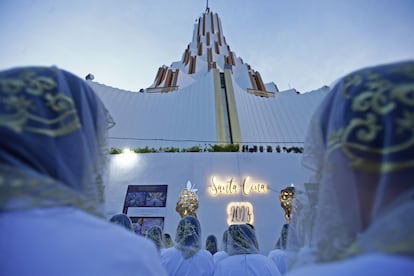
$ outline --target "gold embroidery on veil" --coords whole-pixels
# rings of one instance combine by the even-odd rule
[[[81,125],[72,99],[61,93],[57,89],[57,84],[53,78],[49,77],[36,75],[36,72],[32,70],[24,70],[20,77],[16,78],[1,79],[0,82],[2,97],[0,104],[4,106],[4,110],[8,113],[0,116],[0,125],[8,128],[18,133],[25,131],[31,132],[53,137],[64,135],[72,132],[81,127]],[[38,110],[38,107],[34,104],[33,97],[41,97],[48,109],[45,114],[45,110]],[[47,73],[57,74],[54,70]]]
[[[328,153],[332,153],[336,149],[340,148],[345,155],[350,159],[350,166],[368,172],[390,172],[409,167],[414,167],[414,156],[406,156],[405,159],[395,159],[396,154],[400,153],[414,146],[414,84],[398,84],[386,79],[381,79],[380,76],[371,72],[366,77],[365,82],[362,75],[353,75],[345,79],[342,95],[350,101],[351,103],[349,112],[359,115],[350,120],[347,125],[333,131],[329,137],[328,144]],[[387,145],[382,142],[385,131],[383,124],[383,120],[392,120],[392,124],[387,125],[396,129],[392,132],[398,137],[387,138]],[[414,68],[413,63],[400,69],[399,73],[413,78]],[[352,91],[352,86],[359,86],[363,84],[363,92],[353,97],[345,91]]]
[[[50,207],[66,205],[72,205],[97,216],[102,216],[99,210],[96,209],[96,202],[90,199],[70,188],[49,177],[45,176],[35,175],[29,176],[22,170],[18,168],[6,165],[2,165],[0,168],[0,210],[14,210],[23,209],[29,207]],[[9,202],[10,198],[24,198],[24,202],[18,200]]]

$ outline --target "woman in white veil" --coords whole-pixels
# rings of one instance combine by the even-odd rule
[[[350,74],[339,80],[328,95],[312,119],[305,147],[303,163],[314,172],[312,180],[318,183],[316,202],[302,209],[302,213],[296,214],[295,223],[296,235],[301,235],[302,247],[293,259],[292,271],[291,275],[359,275],[370,273],[377,275],[405,275],[414,271],[414,187],[412,183],[414,176],[414,61],[367,68]],[[288,246],[291,252],[297,249]]]
[[[161,254],[162,263],[169,275],[193,275],[208,276],[213,274],[214,268],[214,261],[211,253],[204,249],[202,249],[201,228],[199,220],[193,216],[185,216],[179,221],[175,238],[175,246],[165,249]]]
[[[243,224],[235,224],[229,226],[228,230],[227,245],[227,252],[229,256],[217,262],[215,267],[214,274],[215,276],[236,275],[245,276],[249,275],[266,276],[266,275],[277,276],[281,275],[275,263],[265,256],[259,253],[258,243],[253,225]]]
[[[143,275],[165,275],[155,246],[148,241],[125,229],[112,224],[104,218],[103,213],[105,157],[107,153],[106,148],[106,131],[114,122],[98,97],[85,81],[66,71],[53,67],[21,67],[0,72],[0,245],[1,251],[0,266],[2,275],[132,275],[139,269]]]

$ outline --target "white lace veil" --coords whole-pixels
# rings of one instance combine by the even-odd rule
[[[154,225],[148,229],[146,234],[145,237],[151,240],[156,246],[158,250],[160,250],[165,247],[163,239],[163,231],[161,227],[157,225]]]
[[[0,211],[7,211],[34,208],[41,208],[70,205],[98,215],[103,214],[103,176],[105,165],[107,128],[113,125],[113,121],[102,103],[86,82],[72,74],[54,67],[21,67],[0,72]]]
[[[254,254],[258,253],[258,244],[255,233],[254,229],[250,226],[246,224],[237,224],[233,225],[230,225],[228,229],[227,246],[227,253],[231,256],[232,255],[247,254]]]
[[[327,262],[369,252],[383,252],[393,254],[403,254],[414,258],[414,221],[412,217],[414,210],[413,198],[414,193],[414,86],[414,61],[368,68],[352,73],[338,81],[314,115],[310,125],[304,151],[303,164],[314,172],[310,182],[315,182],[318,189],[317,200],[312,204],[310,199],[298,214],[293,214],[293,232],[288,234],[300,236],[301,247],[291,260],[296,265],[317,262]],[[291,253],[297,250],[296,244],[289,243],[294,239],[288,238],[288,248]]]
[[[184,259],[188,259],[198,252],[201,248],[202,243],[201,238],[201,227],[199,222],[197,218],[192,216],[187,216],[182,218],[177,226],[177,230],[176,234],[175,241],[176,242],[175,247],[182,252]]]
[[[215,235],[208,235],[206,239],[205,249],[211,253],[213,255],[218,251],[217,238],[216,239]]]

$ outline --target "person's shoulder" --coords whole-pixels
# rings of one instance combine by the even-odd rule
[[[219,251],[217,252],[213,255],[213,259],[215,263],[216,263],[220,262],[229,256],[227,252],[223,251]]]
[[[366,275],[369,271],[369,274],[379,276],[384,275],[410,275],[414,270],[414,260],[411,258],[401,256],[377,253],[366,254],[340,261],[328,263],[305,266],[297,269],[294,269],[287,274],[289,276],[322,275],[335,275],[339,276],[354,275]]]
[[[245,258],[251,262],[269,263],[273,261],[272,260],[266,256],[259,253],[255,253],[257,254],[247,254]]]
[[[52,271],[54,266],[67,271],[71,270],[73,275],[79,274],[78,272],[83,271],[85,275],[99,275],[103,272],[109,275],[129,275],[139,267],[141,271],[145,271],[144,275],[165,275],[155,245],[121,226],[110,223],[103,218],[99,218],[72,207],[55,207],[51,208],[36,209],[15,212],[8,214],[14,220],[13,229],[16,234],[11,237],[15,243],[13,247],[22,248],[29,245],[18,243],[22,230],[27,231],[27,225],[31,225],[31,241],[29,246],[33,248],[45,248],[41,254],[26,253],[20,257],[29,269],[30,264],[42,263],[46,260],[56,260],[52,267],[46,267],[46,271]],[[47,244],[43,243],[47,238]]]
[[[198,258],[208,259],[209,260],[213,260],[213,255],[208,251],[204,249],[200,249],[196,254],[195,256]]]
[[[218,251],[212,256],[228,256],[228,253],[224,251]]]
[[[140,254],[143,252],[156,252],[155,245],[145,238],[136,234],[132,231],[128,231],[125,227],[109,222],[103,218],[96,217],[81,210],[74,208],[71,210],[68,209],[66,215],[62,214],[61,221],[66,220],[65,225],[71,224],[69,230],[74,231],[76,230],[78,237],[82,236],[82,240],[91,246],[114,248],[111,250],[129,250],[133,254]]]
[[[380,253],[372,253],[370,254],[366,254],[344,261],[344,266],[346,265],[350,267],[352,273],[352,269],[359,270],[354,272],[356,273],[359,271],[370,271],[370,274],[381,275],[408,275],[407,272],[414,273],[414,259],[407,257],[399,255],[386,254]]]
[[[181,251],[178,249],[174,247],[170,247],[160,252],[160,257],[163,263],[180,262],[181,262],[185,259],[184,258]]]
[[[165,248],[162,250],[161,251],[161,256],[165,256],[163,255],[167,256],[180,253],[181,255],[181,253],[178,249],[174,247],[169,247],[171,248]]]
[[[269,251],[268,255],[275,254],[286,255],[286,251],[281,249],[274,249],[270,251]]]
[[[269,259],[270,258],[275,257],[287,257],[287,253],[283,250],[279,249],[273,249],[275,250],[271,250],[268,254]]]
[[[226,266],[231,264],[234,263],[239,263],[243,260],[246,260],[246,256],[252,254],[237,254],[235,255],[227,255],[227,256],[222,258],[217,261],[217,265],[222,265]]]

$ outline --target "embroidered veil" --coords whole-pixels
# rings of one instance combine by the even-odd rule
[[[106,131],[114,122],[98,97],[85,81],[66,71],[53,67],[21,67],[0,72],[0,210],[5,211],[62,206],[74,206],[94,214],[103,215],[103,179],[105,162]]]
[[[319,183],[315,201],[310,203],[294,216],[292,235],[301,236],[302,247],[292,260],[297,265],[316,262],[326,262],[370,252],[382,252],[392,254],[400,254],[414,257],[414,183],[414,62],[404,62],[395,64],[366,68],[350,74],[339,80],[324,100],[311,121],[305,146],[303,164],[314,172],[312,182]],[[297,250],[288,239],[288,248],[291,252]]]

